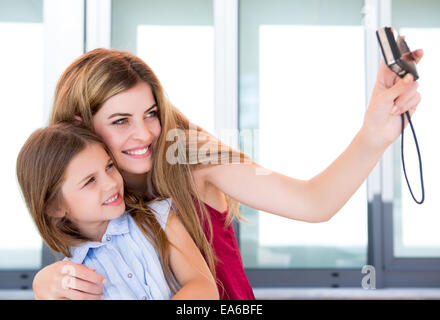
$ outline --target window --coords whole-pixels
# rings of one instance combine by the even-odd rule
[[[193,122],[210,132],[214,133],[214,41],[213,10],[212,1],[198,0],[177,1],[173,0],[159,1],[132,1],[112,0],[112,48],[131,51],[136,54],[150,66],[158,77],[172,103],[180,110]]]
[[[400,141],[396,142],[386,153],[369,178],[370,184],[365,183],[333,219],[322,225],[311,225],[257,212],[253,208],[243,207],[244,215],[250,224],[240,223],[240,244],[246,270],[253,286],[348,286],[361,287],[361,268],[368,264],[376,267],[377,287],[402,286],[439,286],[440,248],[436,230],[439,221],[435,204],[435,191],[439,189],[436,166],[438,158],[435,137],[432,132],[437,111],[427,107],[436,105],[435,92],[438,49],[437,41],[439,24],[438,5],[428,1],[414,3],[410,1],[316,1],[312,2],[290,1],[253,1],[241,0],[239,9],[239,126],[242,133],[241,148],[263,166],[290,176],[306,179],[326,168],[348,144],[360,126],[376,75],[380,53],[375,33],[379,26],[392,25],[406,36],[412,49],[423,48],[426,54],[418,69],[420,74],[419,89],[424,98],[413,120],[421,148],[427,195],[425,203],[421,206],[416,205],[409,194],[400,163]],[[418,196],[420,188],[417,159],[411,133],[407,129],[405,150],[408,174],[413,188]]]
[[[440,257],[440,239],[438,235],[438,226],[440,226],[440,217],[438,213],[438,205],[436,193],[440,190],[440,176],[438,172],[438,165],[440,161],[440,153],[435,146],[439,143],[435,133],[436,122],[440,115],[440,111],[435,107],[438,103],[438,99],[435,94],[437,85],[437,71],[440,67],[440,63],[437,58],[440,54],[440,43],[434,39],[440,39],[440,3],[431,1],[420,1],[416,3],[409,1],[393,1],[392,18],[393,24],[406,38],[412,50],[423,47],[425,55],[418,68],[419,78],[419,89],[423,98],[413,119],[414,127],[419,143],[422,159],[426,195],[425,202],[420,206],[415,203],[410,194],[402,172],[400,156],[400,140],[393,145],[393,153],[395,168],[393,177],[395,194],[395,204],[393,213],[394,223],[394,256],[399,257]],[[418,160],[411,132],[408,128],[405,133],[405,162],[411,187],[416,198],[421,199],[418,163]]]
[[[42,241],[22,199],[17,182],[15,166],[16,158],[21,147],[31,132],[44,124],[43,114],[44,94],[44,42],[43,19],[43,1],[3,1],[0,5],[0,32],[2,36],[2,43],[7,46],[9,50],[0,50],[0,85],[3,89],[2,93],[3,117],[4,121],[1,130],[3,152],[0,169],[2,180],[0,187],[0,192],[6,206],[1,210],[0,239],[0,269],[6,270],[17,269],[35,269],[41,267],[42,249]]]
[[[252,132],[254,149],[252,155],[257,162],[267,168],[295,178],[308,179],[325,169],[349,144],[361,126],[365,109],[364,35],[361,17],[362,1],[342,1],[338,2],[316,1],[311,4],[300,1],[244,1],[240,2],[240,129]],[[338,214],[330,221],[324,224],[309,224],[259,212],[251,208],[245,208],[245,217],[251,224],[240,223],[240,241],[245,267],[249,269],[309,269],[362,268],[367,262],[367,194],[365,183]]]
[[[2,179],[0,190],[5,205],[0,214],[2,223],[0,225],[0,289],[30,289],[33,276],[41,267],[54,261],[55,257],[43,243],[23,200],[16,177],[16,159],[21,148],[27,138],[34,130],[47,124],[48,115],[52,104],[52,98],[56,83],[61,73],[73,59],[83,53],[83,3],[75,0],[57,1],[27,0],[5,0],[0,2],[0,32],[2,36],[0,55],[0,84],[2,88],[3,124],[0,130],[4,152],[2,154],[0,172]]]

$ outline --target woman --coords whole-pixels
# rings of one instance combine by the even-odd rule
[[[254,295],[245,274],[231,223],[233,217],[239,217],[238,202],[268,212],[292,219],[310,222],[321,222],[329,220],[350,198],[370,173],[388,146],[401,134],[401,114],[409,110],[412,115],[420,101],[417,85],[409,75],[401,80],[382,63],[380,67],[376,83],[362,127],[346,150],[324,171],[308,181],[297,180],[275,172],[263,175],[258,174],[262,168],[247,159],[245,155],[222,144],[199,127],[194,127],[166,98],[162,87],[151,69],[139,58],[127,52],[102,49],[96,49],[81,56],[64,72],[57,86],[51,123],[80,119],[103,139],[114,155],[128,188],[143,192],[149,197],[168,197],[172,199],[183,223],[205,258],[211,271],[219,282],[220,299],[253,299]],[[69,291],[61,286],[64,262],[58,262],[41,270],[35,277],[33,286],[35,298],[68,298],[95,299],[99,294],[102,277],[82,266],[73,265],[77,286]],[[194,133],[203,134],[207,141],[198,138],[194,144]],[[423,52],[419,50],[414,52],[417,62],[422,58]],[[185,139],[178,133],[183,131]],[[231,159],[240,160],[231,163]]]

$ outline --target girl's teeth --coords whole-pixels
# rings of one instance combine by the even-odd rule
[[[118,198],[118,194],[116,195],[110,199],[104,202],[106,204],[112,203],[113,202]]]
[[[135,155],[140,155],[145,154],[148,150],[148,146],[147,148],[141,149],[134,151],[124,151],[128,154]]]

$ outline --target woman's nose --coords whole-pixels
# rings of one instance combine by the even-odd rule
[[[137,121],[133,127],[132,138],[144,142],[150,142],[152,136],[151,133],[148,128],[143,121],[141,122],[139,121],[138,123]]]

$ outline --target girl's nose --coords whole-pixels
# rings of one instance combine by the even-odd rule
[[[103,181],[103,189],[106,191],[111,191],[111,190],[116,188],[118,184],[116,177],[107,172],[106,171]]]

